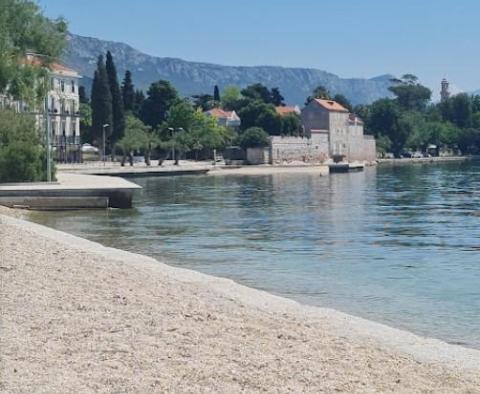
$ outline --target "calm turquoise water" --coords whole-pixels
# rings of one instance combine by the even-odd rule
[[[153,256],[175,265],[233,279],[241,283],[310,304],[329,307],[450,342],[480,348],[480,164],[411,165],[398,168],[371,168],[362,173],[336,174],[327,177],[300,175],[146,178],[133,180],[144,187],[135,200],[136,209],[128,211],[49,213],[35,214],[35,221],[108,245]]]

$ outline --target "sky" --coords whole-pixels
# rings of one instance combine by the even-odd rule
[[[372,77],[384,74],[402,75],[409,72],[417,75],[424,84],[438,91],[441,79],[445,77],[451,81],[454,90],[471,91],[480,89],[480,22],[480,0],[268,0],[76,0],[38,0],[39,4],[47,16],[54,18],[62,15],[68,22],[70,31],[76,34],[126,43],[143,52],[160,57],[171,57],[229,65],[272,65],[316,68],[334,73],[342,77]]]

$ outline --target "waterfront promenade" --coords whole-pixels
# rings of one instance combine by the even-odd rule
[[[480,352],[420,337],[330,310],[309,307],[235,284],[231,281],[168,266],[146,257],[108,248],[73,236],[3,215],[13,212],[0,206],[0,228],[1,328],[0,391],[10,393],[33,392],[63,393],[154,392],[436,392],[454,393],[476,392],[480,386]]]

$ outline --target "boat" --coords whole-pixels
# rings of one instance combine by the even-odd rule
[[[356,162],[352,162],[354,163],[349,163],[349,171],[363,171],[365,167],[365,165],[364,163]]]
[[[342,173],[349,172],[350,169],[349,164],[350,163],[345,163],[341,162],[339,163],[332,163],[328,164],[329,169],[330,173]]]

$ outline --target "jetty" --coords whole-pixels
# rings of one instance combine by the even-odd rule
[[[131,208],[134,191],[141,189],[139,185],[119,177],[64,173],[60,172],[57,176],[57,182],[0,184],[0,205],[12,208],[19,208],[39,210],[55,210],[109,208]]]

